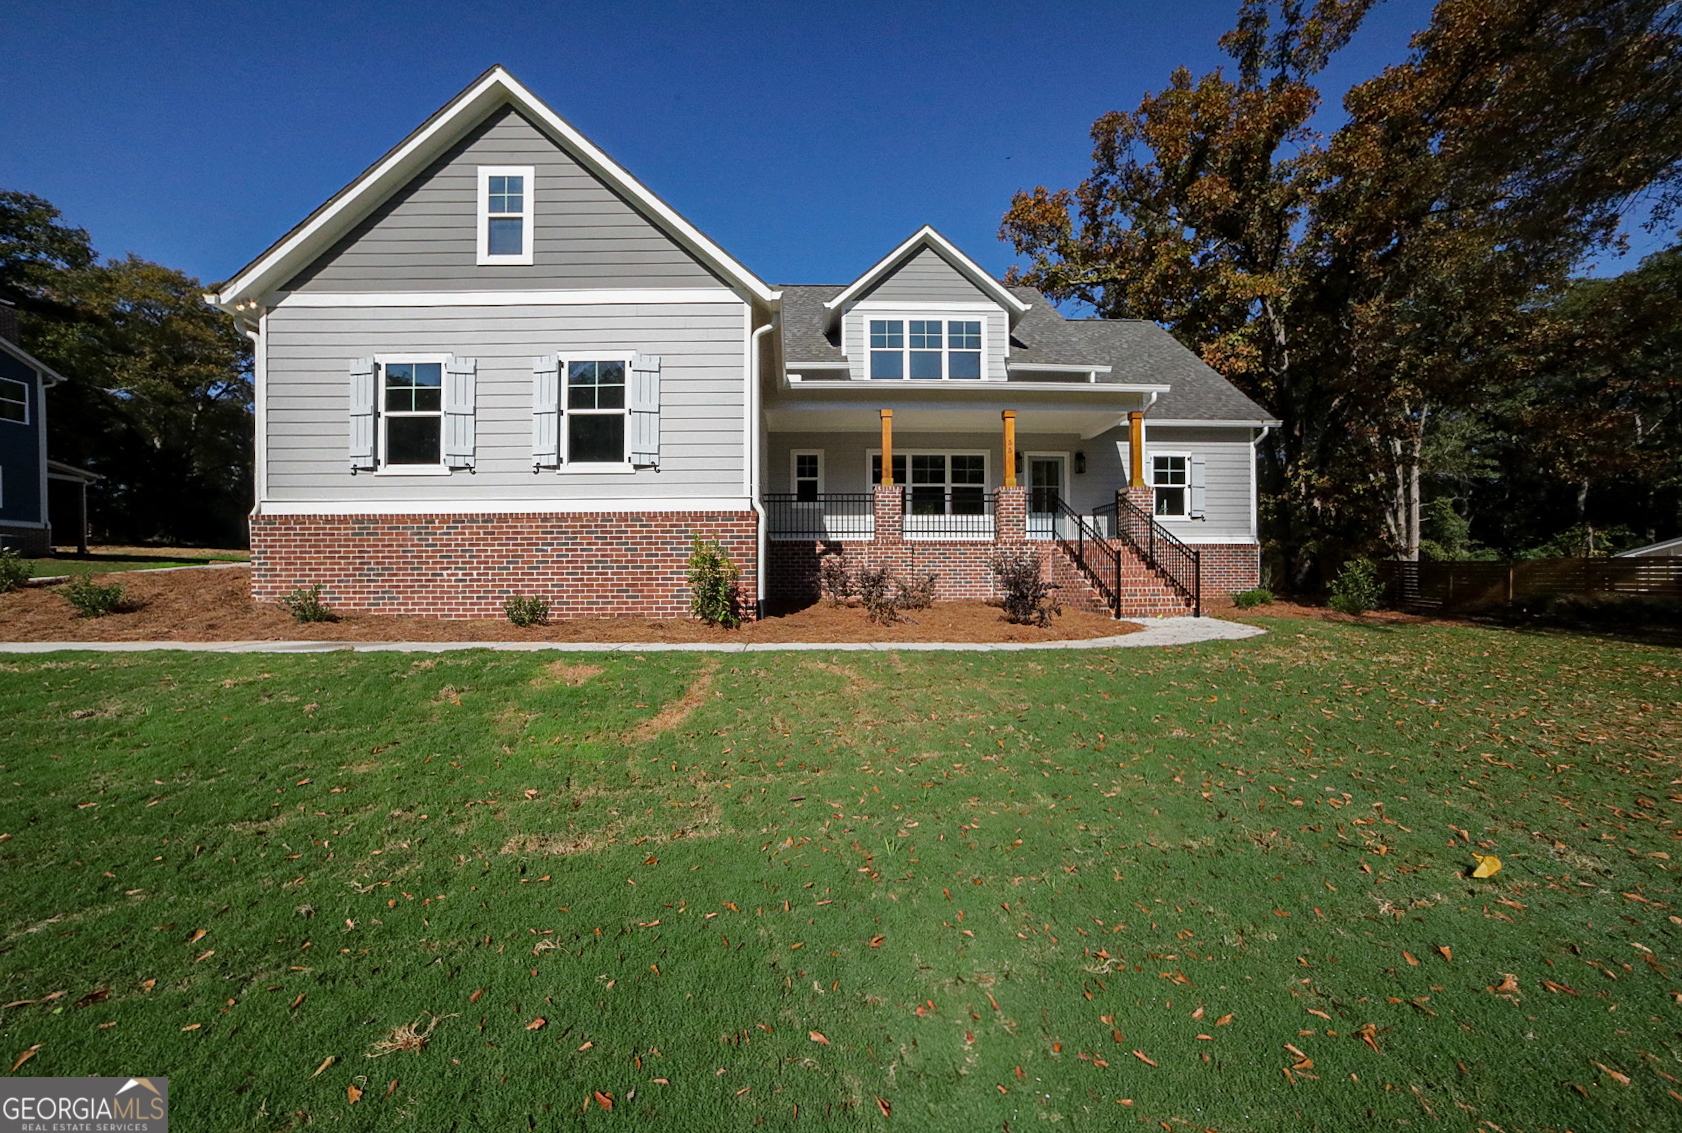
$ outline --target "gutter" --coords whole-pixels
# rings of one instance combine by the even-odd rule
[[[753,331],[751,336],[749,385],[746,406],[747,425],[745,482],[751,506],[757,518],[755,618],[763,617],[767,585],[767,518],[761,498],[761,486],[759,482],[760,454],[761,350],[763,337],[777,327],[778,315],[774,313],[767,324]]]

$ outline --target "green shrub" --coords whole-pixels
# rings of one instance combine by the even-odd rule
[[[298,623],[328,622],[337,620],[337,616],[329,605],[321,601],[322,586],[318,583],[306,588],[300,587],[280,600]]]
[[[1332,587],[1327,604],[1333,609],[1352,616],[1359,616],[1381,604],[1383,597],[1383,587],[1379,579],[1376,566],[1368,559],[1359,558],[1345,561]]]
[[[1275,596],[1272,591],[1264,587],[1255,588],[1235,593],[1233,599],[1235,606],[1241,609],[1249,609],[1259,606],[1270,604],[1275,601]]]
[[[733,628],[741,624],[737,591],[741,572],[715,537],[704,541],[698,534],[692,536],[693,546],[688,561],[688,581],[691,593],[690,609],[693,614],[707,624]]]
[[[516,626],[525,627],[536,625],[544,625],[548,624],[549,604],[545,598],[536,595],[528,597],[511,596],[504,601],[504,610],[508,620]]]
[[[94,583],[88,575],[79,575],[67,584],[61,592],[82,618],[101,617],[116,611],[122,602],[124,593],[123,587],[117,584],[101,585]]]
[[[1041,559],[1038,552],[1025,548],[1014,550],[998,550],[988,564],[1003,593],[1002,606],[1006,620],[1015,624],[1049,627],[1052,614],[1061,614],[1061,608],[1051,596],[1056,587],[1043,579]]]
[[[14,549],[0,549],[0,593],[6,593],[22,587],[25,581],[32,577],[34,570],[33,564],[21,558]]]

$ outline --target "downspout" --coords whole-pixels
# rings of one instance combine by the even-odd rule
[[[777,327],[777,317],[774,313],[770,322],[752,332],[750,356],[750,378],[747,402],[747,459],[746,479],[751,506],[757,517],[756,580],[755,613],[756,620],[763,617],[767,585],[767,517],[762,503],[759,479],[760,455],[760,422],[762,337]]]
[[[243,314],[235,314],[236,325],[253,342],[253,405],[254,415],[253,480],[254,499],[250,517],[261,515],[260,508],[266,487],[266,343],[264,334],[266,319],[266,311],[257,310],[258,323],[255,330]]]

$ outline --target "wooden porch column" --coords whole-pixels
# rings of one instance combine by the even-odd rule
[[[885,486],[892,486],[895,482],[893,476],[892,424],[893,410],[883,408],[880,412],[881,424],[881,465],[882,469],[881,484]]]
[[[1004,487],[1017,487],[1017,481],[1015,469],[1016,453],[1016,440],[1015,435],[1016,411],[1006,410],[1002,412],[1003,430]]]
[[[1144,468],[1144,413],[1140,411],[1131,411],[1129,417],[1130,486],[1135,488],[1146,487]]]

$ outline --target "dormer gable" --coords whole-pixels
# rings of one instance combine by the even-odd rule
[[[843,314],[861,301],[890,299],[897,302],[987,301],[997,305],[1005,314],[1012,328],[1031,305],[1014,295],[931,226],[925,225],[825,304],[829,328],[833,328]]]

